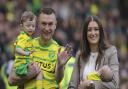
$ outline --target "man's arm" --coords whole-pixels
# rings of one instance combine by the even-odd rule
[[[71,45],[67,44],[63,52],[61,52],[61,48],[58,49],[58,61],[57,61],[55,73],[56,77],[57,83],[60,83],[63,77],[64,73],[64,69],[65,65],[71,57],[72,48]]]
[[[58,84],[59,83],[60,83],[63,77],[64,73],[64,66],[62,66],[58,63],[57,62],[55,73],[56,79]]]
[[[27,81],[31,79],[37,75],[40,71],[40,70],[37,64],[33,62],[34,63],[30,63],[28,67],[28,74],[25,76],[21,76],[21,77],[16,75],[15,71],[12,69],[11,73],[9,75],[8,81],[10,86],[20,85],[23,84]]]

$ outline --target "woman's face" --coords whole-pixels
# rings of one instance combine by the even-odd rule
[[[100,37],[100,33],[98,24],[96,23],[98,22],[92,21],[91,21],[88,26],[87,33],[87,39],[90,45],[98,45]]]

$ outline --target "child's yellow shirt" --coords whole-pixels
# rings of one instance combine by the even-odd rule
[[[98,73],[99,72],[94,71],[92,72],[90,72],[87,76],[87,80],[92,80],[97,81],[101,81],[101,79]]]
[[[28,35],[28,34],[23,31],[21,31],[14,44],[14,48],[20,48],[24,50],[24,51],[28,51],[32,50],[32,37]],[[21,65],[21,64],[25,64],[28,60],[29,61],[28,59],[30,59],[30,56],[24,56],[17,53],[15,53],[15,57],[14,68],[15,68]],[[26,62],[26,60],[27,60],[27,61]]]

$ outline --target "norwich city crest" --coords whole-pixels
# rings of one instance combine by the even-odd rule
[[[54,58],[55,54],[55,51],[49,51],[49,58]]]

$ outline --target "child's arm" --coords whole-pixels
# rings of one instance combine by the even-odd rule
[[[20,48],[16,48],[15,51],[17,53],[24,56],[29,55],[30,55],[30,52],[28,51],[24,51],[24,50]]]

